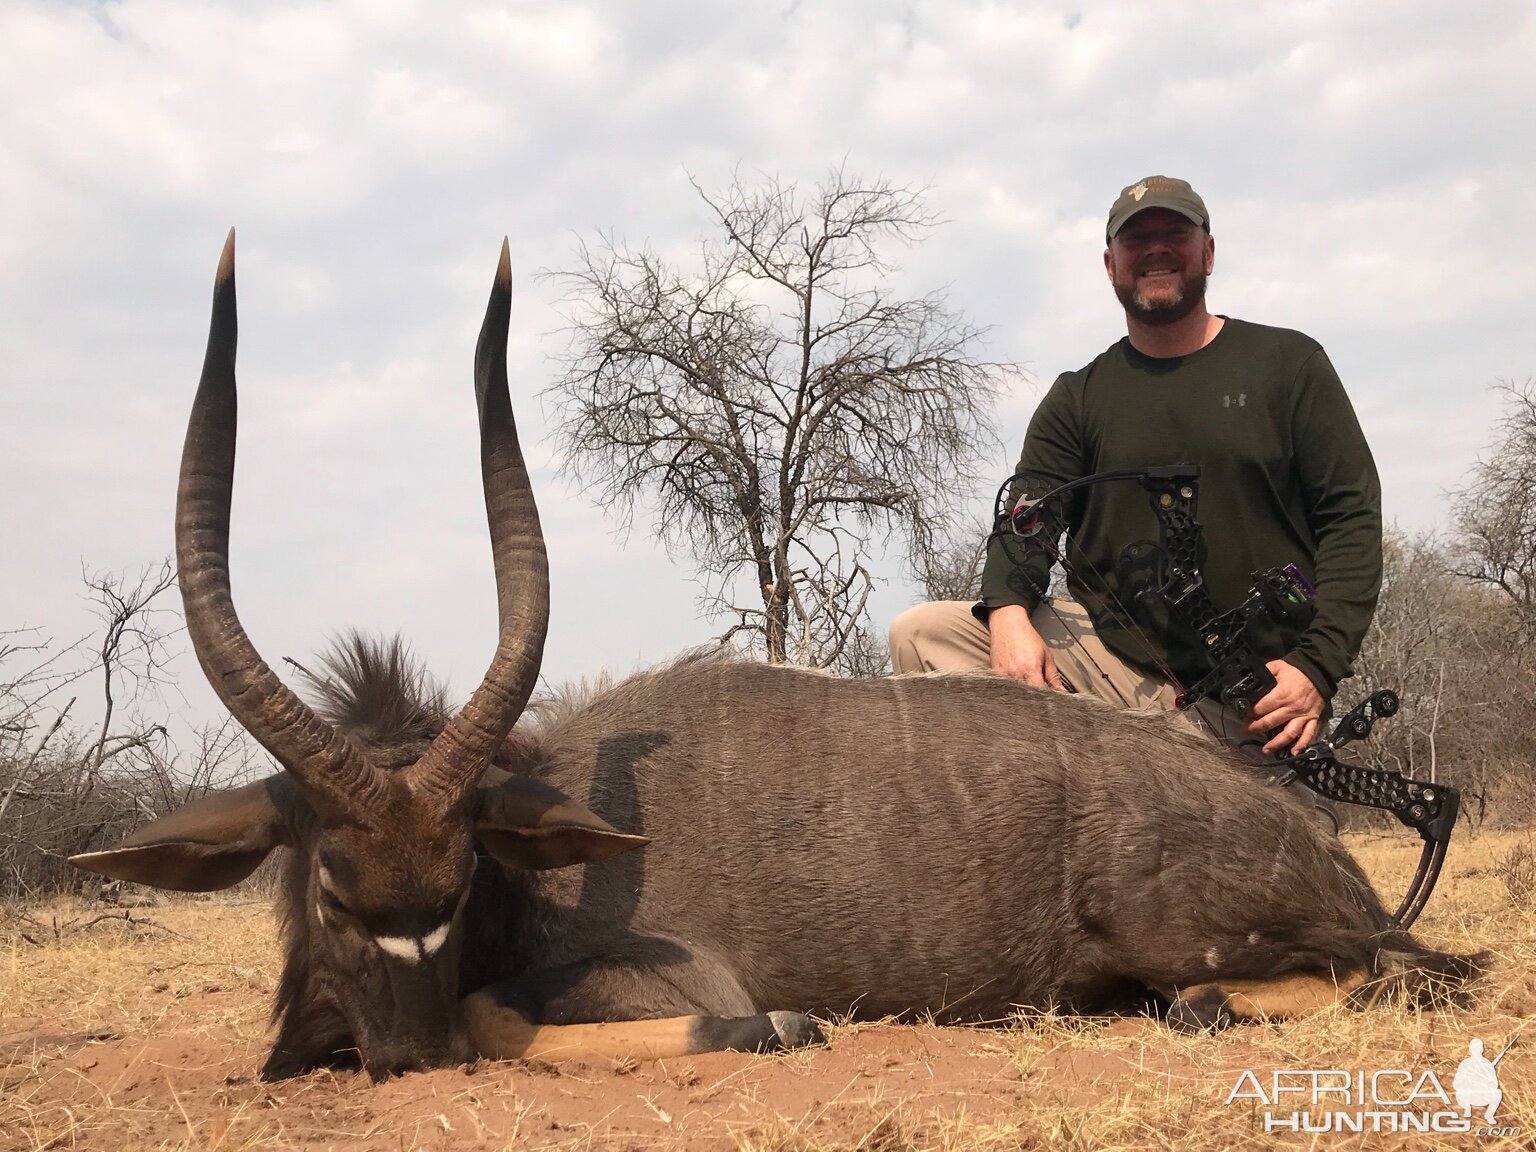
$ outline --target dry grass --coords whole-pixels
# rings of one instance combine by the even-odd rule
[[[1213,1149],[1273,1147],[1530,1147],[1536,1123],[1536,911],[1530,833],[1490,833],[1455,844],[1439,890],[1417,928],[1426,941],[1457,950],[1490,949],[1496,966],[1469,1009],[1424,1011],[1382,1005],[1366,1012],[1331,1010],[1273,1026],[1245,1026],[1210,1037],[1178,1037],[1150,1018],[1101,1019],[1034,1013],[1008,1028],[984,1030],[886,1025],[835,1025],[830,1048],[763,1060],[727,1053],[668,1062],[603,1066],[492,1065],[408,1077],[375,1087],[355,1075],[322,1073],[270,1087],[254,1081],[279,961],[268,907],[180,901],[93,923],[77,906],[0,912],[0,1149],[133,1148],[248,1150],[562,1147],[687,1149],[738,1148],[748,1152],[980,1152],[1027,1149]],[[1471,1037],[1483,1037],[1493,1054],[1515,1032],[1525,1036],[1500,1067],[1505,1095],[1500,1119],[1525,1127],[1522,1137],[1266,1135],[1253,1102],[1224,1103],[1240,1071],[1285,1068],[1434,1069],[1446,1086]],[[1402,891],[1416,859],[1416,841],[1402,837],[1355,837],[1350,843],[1390,899]]]

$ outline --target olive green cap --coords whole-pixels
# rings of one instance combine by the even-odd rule
[[[1110,210],[1106,231],[1106,245],[1134,215],[1149,208],[1164,208],[1178,213],[1209,232],[1210,228],[1209,215],[1204,202],[1187,181],[1155,174],[1123,189]]]

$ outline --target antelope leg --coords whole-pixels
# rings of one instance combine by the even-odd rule
[[[623,1058],[658,1059],[725,1050],[769,1052],[821,1042],[824,1038],[819,1027],[809,1018],[794,1012],[774,1012],[734,1018],[702,1015],[689,1015],[655,1019],[576,1024],[542,1024],[499,1002],[494,990],[481,990],[464,1000],[467,1027],[473,1044],[481,1055],[494,1059],[607,1060]]]
[[[1171,1025],[1182,1030],[1202,1031],[1224,1026],[1234,1020],[1280,1019],[1343,1002],[1371,979],[1364,969],[1342,975],[1292,974],[1267,980],[1245,979],[1227,979],[1187,986],[1178,990],[1171,1000],[1169,1019]]]

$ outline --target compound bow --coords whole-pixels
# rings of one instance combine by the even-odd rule
[[[1274,677],[1247,639],[1248,623],[1261,618],[1295,621],[1315,596],[1315,588],[1294,564],[1253,574],[1253,585],[1240,605],[1222,612],[1215,607],[1198,566],[1202,530],[1195,516],[1199,470],[1194,464],[1096,472],[1053,488],[1039,497],[1014,503],[1009,493],[1015,482],[1031,478],[1027,472],[1013,475],[999,488],[993,532],[1015,563],[1023,563],[1028,547],[1038,547],[1054,561],[1066,563],[1058,544],[1066,524],[1062,500],[1070,493],[1099,483],[1135,480],[1148,494],[1159,526],[1157,583],[1138,595],[1161,599],[1201,639],[1210,667],[1192,684],[1181,688],[1176,705],[1185,711],[1209,696],[1241,716],[1276,685]],[[1424,842],[1417,871],[1393,919],[1403,929],[1411,925],[1425,906],[1438,879],[1459,807],[1459,791],[1451,786],[1423,782],[1390,770],[1376,769],[1338,759],[1337,750],[1370,734],[1374,721],[1397,713],[1399,697],[1388,689],[1370,695],[1300,753],[1275,759],[1280,786],[1298,780],[1328,800],[1385,810],[1419,833]],[[1135,620],[1121,606],[1120,611],[1135,628]]]

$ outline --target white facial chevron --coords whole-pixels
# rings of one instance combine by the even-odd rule
[[[375,942],[382,951],[402,961],[409,963],[418,963],[437,952],[445,943],[451,928],[451,921],[442,924],[421,938],[405,936],[375,936]]]

